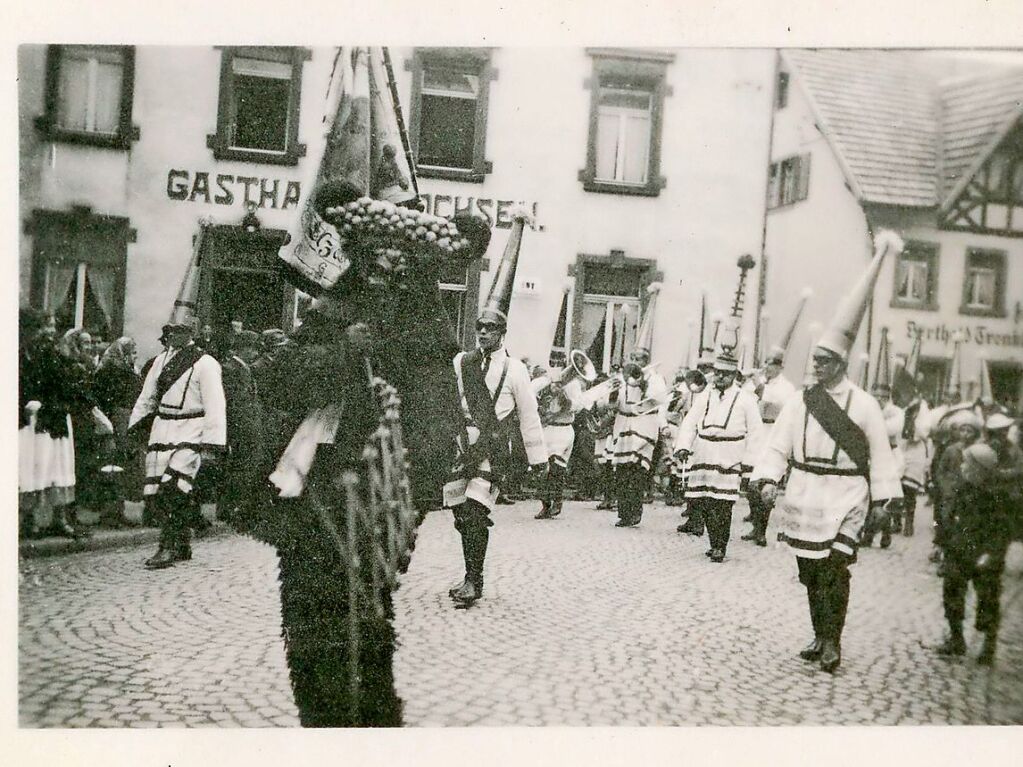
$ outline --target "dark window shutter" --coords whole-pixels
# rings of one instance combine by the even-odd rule
[[[807,200],[810,172],[810,164],[811,154],[800,155],[798,162],[798,180],[796,201]]]

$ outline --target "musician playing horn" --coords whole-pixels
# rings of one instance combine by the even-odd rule
[[[540,417],[543,427],[544,439],[549,455],[547,476],[540,489],[542,507],[535,519],[548,519],[558,516],[562,510],[564,485],[575,440],[574,420],[580,408],[579,398],[583,390],[580,378],[572,373],[570,366],[565,368],[558,380],[551,381],[538,397]]]

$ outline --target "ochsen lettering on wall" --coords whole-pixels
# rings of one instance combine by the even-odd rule
[[[513,200],[497,200],[490,198],[478,198],[424,193],[419,196],[424,200],[428,212],[438,216],[449,218],[459,213],[466,212],[484,217],[489,227],[510,228],[512,224],[511,211],[518,205],[530,208],[534,221],[537,221],[538,202],[527,203]],[[542,231],[543,227],[538,225],[537,230]]]
[[[174,200],[222,205],[237,205],[245,207],[251,203],[260,208],[287,209],[297,206],[300,200],[301,188],[298,181],[248,176],[237,176],[230,174],[170,169],[167,178],[167,196]]]

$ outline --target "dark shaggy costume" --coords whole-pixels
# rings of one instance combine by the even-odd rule
[[[267,477],[300,423],[312,410],[332,403],[343,408],[335,445],[319,445],[302,497],[284,500],[270,486],[239,515],[238,525],[277,548],[279,555],[283,630],[292,685],[303,727],[400,726],[402,705],[393,685],[392,659],[395,645],[390,590],[382,586],[375,597],[381,611],[368,610],[363,599],[353,600],[344,554],[322,516],[327,515],[343,540],[346,534],[342,472],[351,469],[365,476],[362,452],[367,439],[377,426],[377,406],[363,357],[351,349],[343,330],[360,321],[370,325],[375,345],[368,356],[374,374],[396,386],[402,400],[401,421],[409,456],[413,495],[420,511],[439,506],[441,486],[449,468],[450,449],[461,420],[451,360],[458,347],[437,286],[438,264],[419,263],[413,277],[369,279],[354,268],[335,289],[341,311],[311,315],[269,368],[261,371],[259,396],[271,422],[283,424],[277,434],[268,434],[262,477]],[[362,563],[372,560],[367,549],[359,556]]]

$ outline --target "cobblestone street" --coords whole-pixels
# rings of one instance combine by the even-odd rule
[[[568,503],[561,518],[535,522],[535,502],[497,510],[486,571],[486,598],[470,611],[453,610],[445,592],[460,576],[461,552],[447,511],[427,515],[409,572],[395,598],[400,645],[395,670],[409,726],[435,725],[958,724],[1023,723],[1023,551],[1014,546],[1004,581],[1004,617],[996,669],[985,671],[971,659],[940,661],[922,645],[939,642],[944,632],[939,581],[927,560],[930,534],[924,519],[915,538],[896,537],[891,550],[863,550],[855,568],[841,670],[832,678],[794,656],[809,636],[804,590],[796,580],[793,558],[781,549],[762,549],[738,540],[744,506],[737,507],[727,561],[715,566],[703,556],[707,541],[676,535],[677,511],[654,504],[636,529],[614,529],[614,514],[594,511],[591,504]],[[22,727],[221,726],[297,726],[280,634],[274,551],[252,540],[232,535],[198,542],[193,561],[155,574],[140,567],[149,549],[132,548],[21,561],[20,566],[19,720]],[[980,648],[977,635],[968,627],[972,655]]]

